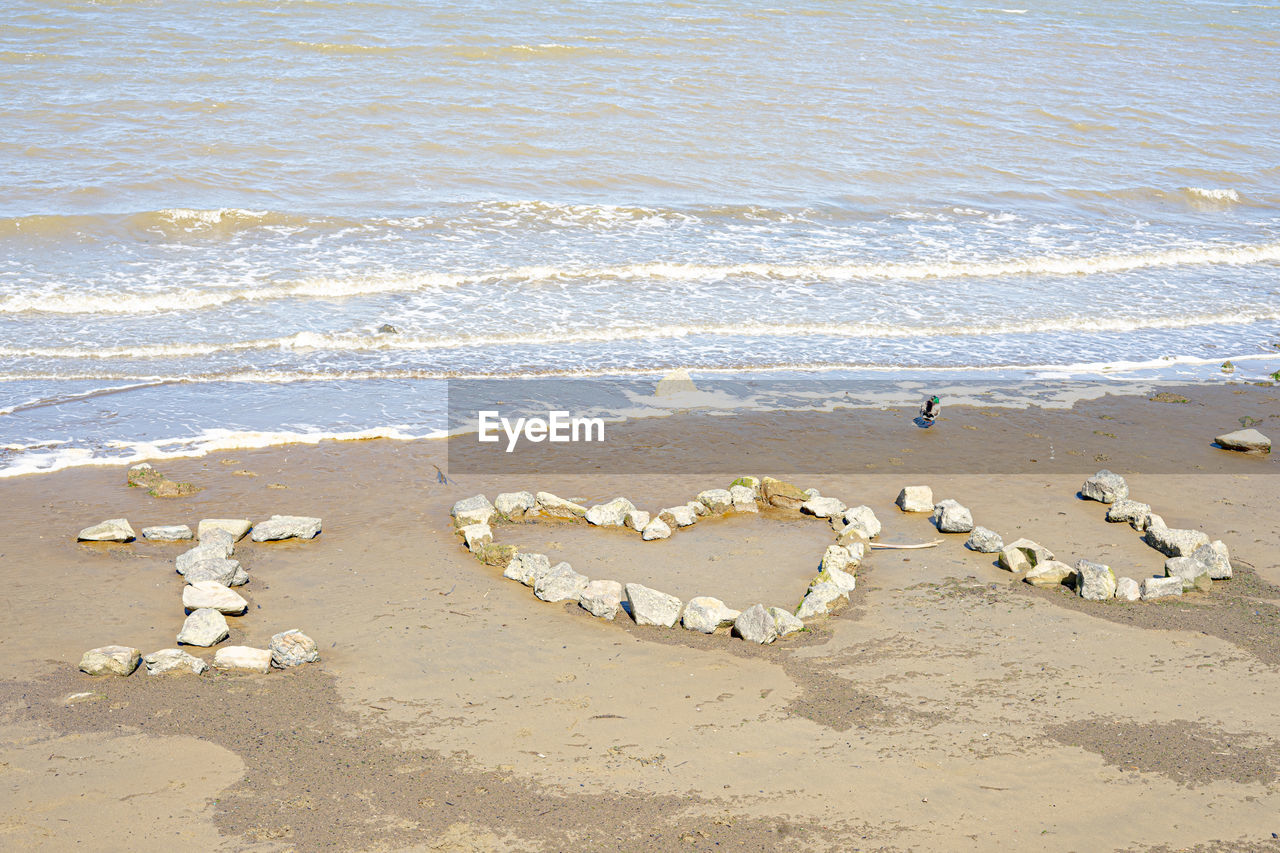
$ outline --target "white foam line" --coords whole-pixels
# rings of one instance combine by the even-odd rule
[[[1185,247],[1147,252],[1077,257],[1050,255],[994,261],[939,261],[825,264],[746,263],[725,265],[661,262],[599,267],[533,266],[471,274],[438,273],[306,280],[264,284],[249,288],[195,289],[128,294],[122,293],[87,294],[76,291],[13,295],[0,299],[0,313],[42,312],[51,313],[151,313],[211,308],[238,301],[258,301],[295,298],[332,299],[497,281],[530,283],[603,279],[671,281],[715,281],[745,277],[826,281],[881,280],[909,280],[1038,275],[1076,276],[1120,272],[1144,268],[1210,264],[1241,265],[1280,261],[1280,243],[1251,245]]]

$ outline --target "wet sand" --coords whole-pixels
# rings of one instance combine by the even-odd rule
[[[0,845],[8,848],[300,850],[750,849],[915,850],[1276,849],[1280,809],[1280,486],[1276,458],[1242,457],[1207,443],[1248,415],[1274,438],[1280,416],[1277,388],[1175,388],[1189,403],[1110,397],[1065,410],[949,408],[934,430],[915,430],[905,412],[688,415],[616,426],[595,467],[541,453],[485,475],[465,444],[379,441],[288,447],[158,463],[168,476],[204,487],[193,497],[160,500],[126,487],[120,467],[0,480],[0,566],[8,605],[0,643]],[[771,474],[876,510],[886,543],[946,539],[936,550],[872,552],[850,603],[803,635],[758,648],[733,639],[601,622],[573,606],[546,604],[466,554],[452,532],[448,509],[459,497],[525,488],[596,501],[622,494],[653,511],[745,474]],[[248,615],[233,619],[231,643],[263,646],[272,633],[296,626],[320,641],[322,663],[301,671],[255,676],[89,678],[74,669],[86,648],[122,642],[147,652],[171,646],[183,618],[173,544],[76,544],[75,531],[108,517],[127,516],[135,528],[218,516],[262,519],[274,513],[321,515],[325,532],[310,543],[239,543],[236,555],[250,571]],[[1236,576],[1205,595],[1145,604],[1083,602],[1066,590],[1035,590],[931,527],[926,516],[901,514],[891,504],[901,486],[921,483],[970,507],[978,524],[1043,543],[1065,562],[1091,557],[1135,578],[1160,572],[1164,559],[1127,526],[1105,523],[1103,506],[1075,496],[1082,479],[1102,466],[1118,471],[1173,526],[1198,527],[1231,546]],[[616,532],[546,524],[499,528],[498,540],[551,549],[587,574],[720,597],[732,606],[794,605],[831,535],[824,521],[748,517],[702,522],[667,542],[641,544]],[[448,469],[458,485],[437,483],[435,465]]]

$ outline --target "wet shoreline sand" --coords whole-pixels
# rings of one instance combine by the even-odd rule
[[[1280,518],[1276,458],[1241,457],[1208,445],[1247,416],[1275,436],[1280,388],[1243,386],[1168,390],[1188,403],[1107,397],[1066,410],[949,408],[933,431],[915,430],[906,412],[685,415],[619,425],[600,458],[529,454],[492,474],[465,444],[384,441],[283,447],[156,463],[170,476],[204,487],[195,496],[162,501],[125,487],[123,469],[73,470],[0,482],[0,565],[11,609],[0,643],[0,840],[20,847],[125,846],[144,851],[200,842],[214,849],[672,849],[1047,849],[1274,849],[1280,790]],[[458,498],[523,488],[600,501],[622,493],[647,510],[682,502],[741,473],[772,474],[876,510],[887,542],[946,541],[931,551],[875,551],[863,565],[852,601],[805,634],[760,648],[729,638],[600,622],[574,606],[545,604],[465,553],[450,529],[449,508]],[[93,679],[74,670],[85,648],[123,642],[147,652],[171,646],[182,616],[175,544],[76,545],[74,531],[107,517],[127,516],[134,526],[278,513],[321,515],[325,532],[314,542],[237,545],[252,579],[229,643],[261,646],[276,632],[297,626],[319,640],[323,661],[307,671],[236,677]],[[1104,523],[1102,505],[1075,497],[1084,475],[1109,466],[1174,526],[1200,528],[1230,545],[1237,575],[1205,595],[1136,605],[1079,601],[1066,590],[1035,590],[891,503],[901,486],[922,482],[970,507],[978,524],[1048,545],[1062,561],[1096,558],[1135,578],[1158,572],[1163,560],[1127,526]],[[507,531],[511,540],[557,544],[594,577],[699,579],[699,590],[741,608],[805,582],[831,535],[824,522],[761,518],[703,522],[661,543],[621,542],[610,532],[538,524]],[[100,813],[125,809],[129,821],[103,827]],[[434,465],[447,469],[459,486],[437,483]],[[99,696],[65,706],[64,697],[84,690]]]

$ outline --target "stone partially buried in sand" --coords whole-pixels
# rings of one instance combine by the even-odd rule
[[[81,530],[78,535],[78,541],[128,542],[135,539],[135,533],[127,520],[123,518],[109,519]]]
[[[191,613],[186,619],[181,630],[177,636],[177,642],[181,645],[188,645],[204,647],[210,647],[228,638],[229,629],[224,615],[213,608],[202,608]]]
[[[847,600],[848,592],[831,582],[819,582],[810,587],[795,614],[798,619],[805,620],[825,614],[833,603],[842,598]]]
[[[935,504],[933,509],[932,520],[939,531],[945,533],[967,533],[973,530],[974,524],[970,510],[952,499],[946,499]]]
[[[287,539],[312,539],[321,532],[321,519],[313,517],[274,515],[271,518],[254,526],[250,535],[251,540],[255,542],[277,541]]]
[[[248,582],[248,576],[238,561],[229,559],[215,558],[209,558],[198,562],[188,567],[184,575],[188,583],[192,585],[210,581],[229,587],[239,586]]]
[[[804,514],[810,515],[820,518],[830,518],[842,515],[848,508],[845,503],[836,498],[819,496],[811,498],[800,506],[800,511]]]
[[[1087,600],[1109,600],[1115,596],[1117,584],[1115,576],[1111,568],[1107,565],[1082,559],[1077,562],[1075,567],[1077,574],[1076,585],[1077,595]]]
[[[696,523],[698,516],[695,510],[687,505],[664,508],[658,513],[658,520],[663,522],[670,528],[691,526]]]
[[[1122,577],[1117,580],[1116,599],[1127,602],[1132,602],[1140,599],[1141,592],[1140,587],[1137,581],[1128,577]]]
[[[1197,530],[1169,528],[1162,523],[1158,525],[1154,524],[1147,529],[1144,539],[1152,547],[1170,557],[1189,556],[1202,546],[1210,544],[1210,540],[1207,534]]]
[[[1034,541],[1024,538],[1019,538],[1001,549],[997,564],[1002,568],[1015,573],[1033,568],[1040,563],[1054,559],[1054,554]]]
[[[479,547],[493,542],[492,530],[488,524],[477,523],[457,528],[458,533],[462,535],[466,548],[474,553]]]
[[[292,629],[272,635],[269,647],[271,665],[280,668],[294,667],[318,661],[320,657],[317,644],[314,640],[297,629]]]
[[[229,544],[217,543],[219,544],[202,544],[181,554],[176,558],[175,565],[177,573],[185,576],[192,566],[205,561],[231,558],[232,550]]]
[[[784,509],[799,510],[802,505],[810,499],[810,495],[805,491],[790,483],[766,476],[762,479],[760,489],[763,500],[768,505]]]
[[[589,584],[589,578],[573,570],[568,562],[561,562],[537,578],[533,585],[535,597],[548,602],[578,601],[580,593]]]
[[[778,636],[777,626],[773,617],[761,604],[757,604],[740,613],[734,621],[733,630],[743,640],[759,644],[768,644],[774,642]]]
[[[1203,563],[1208,567],[1211,580],[1217,580],[1230,579],[1233,575],[1227,546],[1220,540],[1216,540],[1211,543],[1201,546],[1194,551],[1191,556]]]
[[[518,581],[526,586],[532,587],[539,577],[547,573],[551,567],[550,560],[546,555],[535,553],[517,553],[508,564],[502,577]]]
[[[739,484],[734,484],[729,489],[734,511],[741,512],[758,512],[756,500],[756,492],[754,488]]]
[[[981,526],[976,526],[971,533],[965,544],[967,549],[981,553],[997,553],[1004,548],[1003,540],[996,532]]]
[[[1025,582],[1031,585],[1044,588],[1057,587],[1075,579],[1077,573],[1075,569],[1064,563],[1054,560],[1048,560],[1037,565],[1028,571],[1024,578]]]
[[[708,596],[697,596],[689,600],[682,615],[682,625],[686,629],[707,634],[714,633],[718,628],[732,626],[741,612],[728,607],[719,599]]]
[[[768,607],[767,612],[773,619],[779,638],[805,629],[803,621],[787,610],[777,607]]]
[[[228,646],[217,651],[214,658],[214,667],[219,670],[264,673],[269,673],[272,661],[272,654],[271,650],[242,646]]]
[[[247,519],[211,518],[202,520],[198,523],[197,532],[197,538],[203,543],[210,534],[219,531],[229,534],[233,537],[232,542],[237,541],[245,536],[251,528],[251,522]]]
[[[180,649],[173,648],[160,650],[147,655],[143,658],[148,675],[181,674],[200,674],[207,670],[208,664],[203,660]]]
[[[636,510],[635,505],[629,500],[623,497],[617,497],[603,504],[593,506],[586,512],[585,517],[588,523],[597,526],[620,527],[624,526],[627,514]]]
[[[1164,568],[1167,577],[1176,577],[1182,580],[1184,592],[1196,589],[1203,591],[1208,591],[1213,587],[1209,567],[1194,557],[1186,556],[1169,558],[1165,563]]]
[[[1137,529],[1145,529],[1146,522],[1151,513],[1151,507],[1147,504],[1125,498],[1115,501],[1109,507],[1105,517],[1106,521],[1114,523],[1128,522]]]
[[[163,525],[143,528],[141,532],[144,539],[151,541],[181,541],[193,539],[193,533],[188,525]]]
[[[79,665],[80,670],[91,675],[104,675],[127,676],[136,670],[141,660],[141,651],[135,648],[118,645],[110,645],[90,650],[83,655]]]
[[[532,492],[521,491],[519,492],[503,493],[496,496],[493,505],[497,513],[510,520],[518,520],[524,517],[525,513],[533,509],[537,500]]]
[[[1244,429],[1217,436],[1214,443],[1227,450],[1259,454],[1269,454],[1271,450],[1271,440],[1265,435],[1254,429]]]
[[[475,523],[489,523],[496,511],[494,507],[482,493],[471,497],[457,501],[452,507],[451,514],[454,519],[455,526],[459,527]]]
[[[882,530],[882,525],[871,508],[865,505],[848,508],[837,516],[832,516],[831,521],[832,528],[839,535],[855,531],[861,539],[870,540],[878,537]]]
[[[588,511],[586,507],[572,501],[561,498],[549,492],[537,492],[536,497],[535,510],[545,516],[570,520],[584,519]]]
[[[1169,596],[1181,596],[1183,589],[1183,584],[1181,578],[1173,577],[1151,577],[1143,580],[1141,584],[1141,600],[1146,601]]]
[[[648,626],[673,627],[680,618],[682,603],[680,599],[636,583],[627,583],[624,588],[625,593],[632,617],[637,625]]]
[[[931,488],[927,486],[908,486],[901,490],[895,502],[902,512],[933,512],[935,505]]]
[[[610,580],[593,580],[588,583],[579,594],[578,605],[594,616],[608,620],[614,620],[621,608],[621,602],[623,594],[623,588],[621,583]]]
[[[653,518],[642,528],[642,540],[646,541],[650,541],[669,538],[672,532],[671,527],[660,518]]]

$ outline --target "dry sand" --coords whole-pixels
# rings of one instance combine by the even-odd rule
[[[1206,441],[1249,415],[1275,436],[1280,412],[1275,388],[1182,389],[1189,404],[1109,397],[1067,411],[950,409],[934,430],[915,430],[904,412],[680,416],[611,428],[608,451],[591,470],[544,454],[503,474],[475,475],[466,444],[379,441],[287,447],[163,463],[166,474],[205,487],[196,496],[161,500],[125,487],[123,469],[76,470],[0,482],[0,566],[7,604],[0,646],[0,846],[6,849],[445,850],[689,849],[948,850],[1276,850],[1280,823],[1280,472],[1275,461],[1214,450]],[[926,515],[902,515],[891,504],[902,485],[925,482],[1006,537],[1031,536],[1065,560],[1096,558],[1135,578],[1160,572],[1162,559],[1126,525],[1106,524],[1102,505],[1075,497],[1083,476],[1104,465],[1116,471],[1173,526],[1199,527],[1230,544],[1237,575],[1208,594],[1149,604],[1094,603],[1024,585],[952,536],[933,551],[876,551],[863,565],[852,602],[809,632],[760,648],[730,638],[606,623],[573,606],[545,604],[459,548],[447,513],[457,498],[523,488],[597,501],[620,494],[653,511],[745,473],[773,474],[877,510],[888,543],[935,539]],[[249,614],[233,620],[231,643],[263,646],[272,633],[297,626],[321,642],[320,665],[262,676],[89,678],[75,669],[86,648],[121,642],[148,652],[171,646],[183,618],[173,544],[76,544],[75,531],[107,517],[127,516],[135,527],[277,513],[322,515],[325,533],[309,543],[240,543],[237,553],[251,573]],[[563,557],[587,574],[723,598],[730,606],[794,605],[831,535],[825,523],[779,516],[703,522],[665,542],[640,544],[625,534],[550,523],[499,529],[498,538]],[[437,483],[435,465],[449,468],[459,485]]]

